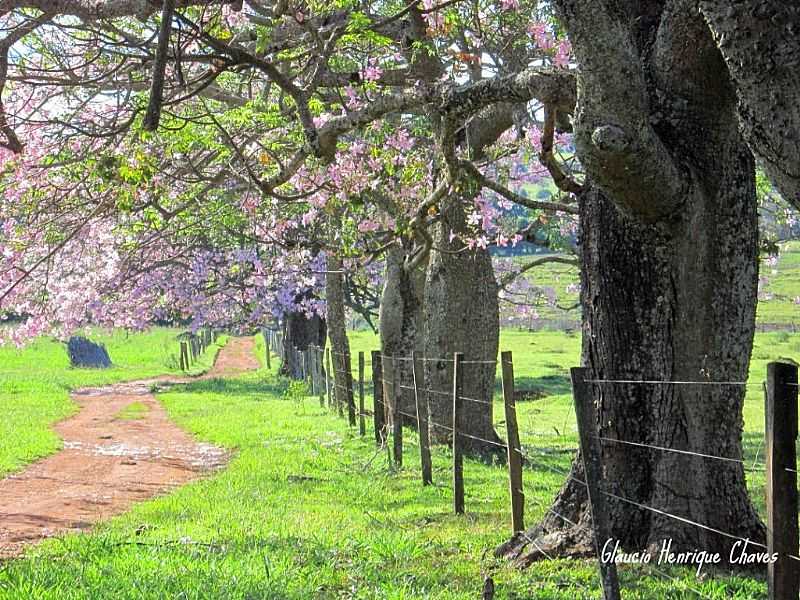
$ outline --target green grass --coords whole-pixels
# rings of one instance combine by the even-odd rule
[[[773,267],[762,264],[760,274],[768,279],[764,291],[771,295],[772,299],[759,301],[757,317],[759,323],[786,323],[800,326],[800,304],[796,304],[796,299],[800,297],[800,241],[783,243],[777,265]]]
[[[377,452],[369,436],[361,440],[343,421],[320,408],[317,399],[286,394],[287,382],[276,378],[274,368],[236,378],[196,381],[159,396],[172,418],[200,438],[236,450],[226,470],[134,508],[130,512],[97,527],[93,533],[66,536],[31,549],[25,559],[8,563],[0,573],[0,598],[76,599],[81,598],[283,598],[477,599],[484,575],[491,572],[498,586],[497,598],[571,599],[600,597],[593,561],[546,560],[523,572],[492,558],[492,550],[508,536],[509,516],[506,469],[469,460],[465,464],[467,516],[452,516],[449,482],[450,456],[446,448],[434,449],[434,487],[421,487],[417,437],[407,432],[404,469],[391,468],[384,452]],[[502,347],[514,350],[517,379],[551,390],[547,399],[519,404],[525,449],[537,454],[537,464],[525,469],[526,517],[529,524],[540,518],[564,479],[557,471],[568,468],[576,441],[565,368],[578,360],[579,340],[562,334],[503,332]],[[680,599],[696,597],[691,587],[711,598],[761,598],[766,591],[762,581],[708,575],[697,581],[692,572],[674,568],[661,574],[649,567],[627,566],[620,569],[626,599]],[[762,379],[766,362],[777,354],[796,357],[800,350],[795,337],[774,333],[758,335],[751,378]],[[760,391],[753,387],[746,402],[746,429],[754,444],[746,449],[750,460],[757,451],[756,439],[763,429]],[[352,336],[353,351],[375,349],[376,338],[361,332]],[[751,492],[763,494],[763,482],[751,482]],[[257,355],[263,357],[263,343],[258,339]],[[502,411],[494,410],[499,426]]]
[[[116,414],[114,419],[123,420],[139,420],[144,418],[149,413],[149,408],[143,402],[135,402],[128,405]]]
[[[796,301],[800,294],[800,240],[782,243],[777,265],[771,266],[762,261],[760,269],[761,275],[766,281],[757,309],[757,323],[762,324],[796,325],[800,329],[800,305]],[[579,269],[568,265],[556,264],[548,264],[534,269],[526,275],[527,279],[536,286],[542,288],[551,288],[555,291],[558,307],[570,307],[578,302],[578,292],[566,288],[579,282]],[[537,309],[540,319],[560,321],[580,319],[580,309],[566,311],[561,308],[550,306],[543,302]],[[506,317],[514,313],[517,308],[501,302],[501,314]],[[541,255],[517,257],[513,260],[521,266]]]
[[[69,397],[69,391],[86,386],[97,386],[116,382],[151,377],[166,373],[178,373],[178,344],[175,337],[180,331],[176,329],[156,328],[147,332],[138,333],[91,331],[90,338],[105,344],[114,365],[108,369],[71,369],[64,344],[51,339],[40,339],[21,349],[0,346],[0,404],[4,409],[0,425],[0,476],[19,469],[34,460],[52,453],[60,448],[61,442],[51,429],[53,423],[70,415],[77,409]],[[195,372],[207,369],[215,354],[210,351],[205,353],[193,367]]]

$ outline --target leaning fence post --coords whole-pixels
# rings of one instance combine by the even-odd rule
[[[503,351],[501,355],[502,386],[504,401],[507,436],[507,447],[512,519],[512,533],[516,533],[524,530],[524,501],[522,463],[522,454],[519,435],[514,394],[513,352]]]
[[[377,446],[382,446],[385,439],[384,402],[382,381],[383,377],[382,370],[382,359],[380,351],[372,351],[371,355],[372,369],[373,395],[373,417],[375,441]]]
[[[266,349],[265,353],[266,359],[266,367],[269,372],[271,369],[271,347],[270,349],[271,342],[269,330],[265,330],[265,337]]]
[[[783,362],[770,362],[767,367],[766,420],[766,487],[767,509],[767,554],[778,553],[778,562],[768,563],[768,596],[770,600],[796,599],[800,593],[800,564],[789,555],[797,555],[800,538],[798,531],[798,506],[796,442],[798,434],[798,366]]]
[[[358,357],[358,382],[359,404],[358,408],[359,416],[359,432],[360,436],[364,436],[366,432],[365,419],[364,392],[364,383],[365,361],[364,352],[359,350]]]
[[[463,388],[463,364],[464,357],[463,353],[457,352],[453,356],[453,403],[452,426],[452,437],[454,510],[455,514],[464,514],[465,508],[463,470],[463,452],[460,433],[462,426],[461,420]]]
[[[432,463],[430,449],[427,396],[421,397],[420,392],[419,385],[422,375],[416,352],[412,351],[411,358],[413,382],[416,410],[418,433],[419,431],[421,468],[423,486],[432,484]]]
[[[603,476],[600,441],[597,434],[599,420],[590,385],[587,381],[589,372],[588,368],[574,367],[570,369],[580,444],[580,451],[583,463],[594,531],[594,537],[603,588],[603,596],[605,600],[620,600],[620,594],[616,563],[604,561],[599,548],[610,538],[610,528],[605,493],[601,488]]]

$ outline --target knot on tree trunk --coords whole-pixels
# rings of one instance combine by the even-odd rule
[[[597,149],[603,152],[611,154],[621,154],[627,152],[631,146],[629,138],[624,130],[619,127],[612,125],[605,125],[595,129],[592,134],[591,138],[592,142]]]

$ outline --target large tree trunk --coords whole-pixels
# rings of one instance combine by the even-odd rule
[[[747,140],[768,175],[785,199],[800,210],[800,75],[800,4],[785,0],[749,0],[733,3],[728,0],[700,0],[700,8],[712,31],[736,85],[742,129]]]
[[[351,368],[350,349],[347,333],[346,318],[344,298],[344,278],[342,262],[340,258],[329,251],[326,260],[326,312],[328,327],[328,334],[331,344],[331,352],[335,398],[340,403],[345,404],[351,400],[353,392],[353,381]]]
[[[381,299],[379,318],[379,327],[383,354],[402,358],[395,361],[395,368],[394,376],[401,384],[399,399],[399,407],[404,416],[404,424],[416,428],[416,419],[406,416],[416,414],[415,398],[412,390],[407,388],[413,387],[413,375],[411,362],[407,360],[415,350],[421,354],[424,350],[422,335],[422,315],[425,266],[407,267],[407,253],[399,241],[388,249],[385,256],[386,264],[384,286]]]
[[[452,353],[463,352],[466,362],[463,383],[464,395],[462,424],[468,437],[464,441],[472,452],[483,455],[496,454],[503,450],[502,443],[494,430],[492,404],[499,339],[499,318],[498,291],[489,251],[481,249],[467,250],[459,238],[450,239],[451,232],[464,234],[466,230],[463,198],[452,196],[445,199],[441,208],[442,218],[435,228],[429,265],[426,277],[424,300],[425,375],[431,424],[431,441],[446,442],[451,438],[453,373]]]
[[[732,176],[725,191],[674,232],[641,224],[624,215],[595,188],[581,199],[581,234],[583,326],[583,361],[595,380],[746,381],[754,328],[754,312],[757,283],[757,225],[754,202],[748,197],[753,185]],[[764,531],[747,495],[743,464],[608,442],[603,443],[604,476],[617,496],[742,537],[763,541]],[[600,408],[600,437],[741,460],[743,387],[731,385],[670,385],[594,384],[594,397]],[[502,547],[500,552],[525,564],[546,554],[587,555],[594,552],[587,501],[579,457],[573,464],[571,475],[542,523]],[[661,540],[674,539],[674,549],[706,549],[726,555],[731,539],[609,497],[613,537],[629,550],[659,545]],[[709,227],[714,232],[705,240],[692,234],[696,227]],[[745,156],[740,166],[747,167],[750,160]],[[579,525],[571,526],[563,517]]]
[[[581,60],[580,97],[575,122],[577,148],[592,180],[580,196],[583,327],[583,360],[593,379],[698,382],[745,382],[754,334],[758,267],[757,220],[753,160],[738,131],[735,98],[723,64],[701,19],[685,3],[677,2],[658,15],[659,2],[641,3],[646,13],[629,22],[603,4],[584,0],[558,1]],[[663,540],[673,539],[672,551],[703,550],[720,553],[725,561],[734,540],[706,528],[764,542],[764,529],[748,498],[742,461],[743,385],[717,385],[592,383],[602,440],[604,477],[614,497],[607,497],[612,537],[628,550],[658,547]],[[590,520],[580,460],[574,461],[571,474],[542,523],[498,549],[500,553],[526,563],[546,555],[582,555],[594,552]],[[699,453],[731,460],[701,457]]]
[[[282,326],[284,338],[284,351],[281,360],[280,374],[296,379],[302,379],[302,366],[299,352],[303,352],[310,346],[319,346],[324,347],[326,338],[326,323],[325,319],[316,314],[310,318],[305,312],[293,312],[287,314],[283,319]],[[299,351],[294,353],[293,348]]]

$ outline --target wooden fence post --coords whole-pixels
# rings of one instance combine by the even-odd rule
[[[329,410],[333,407],[335,390],[333,386],[333,374],[331,368],[331,364],[330,347],[325,347],[326,365],[326,372],[325,376],[328,406]]]
[[[317,386],[320,404],[321,409],[325,407],[325,395],[327,390],[324,385],[324,380],[323,375],[324,371],[323,356],[323,352],[321,348],[315,345],[315,360],[317,380]]]
[[[314,356],[311,345],[309,345],[304,352],[308,371],[307,376],[309,384],[310,394],[314,397],[316,394],[316,384],[314,376],[314,363],[313,358]]]
[[[798,366],[783,362],[770,362],[767,367],[766,422],[766,487],[767,509],[767,553],[778,553],[778,562],[768,563],[768,596],[770,600],[796,599],[800,593],[800,563],[788,555],[797,555],[800,538],[798,531],[798,506],[796,441],[798,434]]]
[[[415,351],[412,351],[411,357],[413,382],[416,410],[418,433],[419,431],[421,468],[423,486],[432,484],[432,462],[430,450],[428,405],[427,404],[427,393],[422,397],[420,393],[419,384],[422,379],[422,371]]]
[[[347,403],[348,415],[348,422],[351,427],[356,427],[356,408],[354,395],[352,369],[350,349],[348,348],[343,357],[344,367],[344,379]]]
[[[189,366],[188,353],[188,349],[185,341],[180,341],[180,368],[184,371],[188,370]]]
[[[373,417],[375,441],[377,446],[382,446],[385,439],[385,432],[383,384],[382,359],[380,351],[372,351],[371,355],[372,367],[373,397]]]
[[[312,350],[313,376],[315,384],[316,393],[319,399],[320,407],[325,408],[325,398],[322,383],[322,374],[323,368],[320,359],[320,349],[316,346],[312,346],[311,349]]]
[[[347,402],[346,391],[346,385],[342,385],[342,381],[341,381],[344,370],[343,364],[344,362],[343,357],[337,352],[332,351],[333,357],[334,371],[335,369],[333,382],[335,389],[335,396],[337,404],[337,411],[340,418],[344,418],[344,407]]]
[[[453,482],[453,498],[455,514],[464,514],[465,510],[463,471],[463,452],[460,433],[462,426],[461,420],[463,387],[463,364],[464,357],[463,353],[457,352],[453,356],[453,403],[452,426]]]
[[[390,411],[390,420],[392,428],[393,448],[393,456],[395,467],[402,467],[403,442],[402,435],[402,419],[399,413],[398,391],[399,387],[397,379],[398,375],[395,358],[392,356],[386,356],[387,360],[384,366],[384,395],[385,401]]]
[[[501,353],[502,388],[504,401],[507,436],[507,447],[512,520],[512,533],[524,531],[524,501],[522,463],[522,456],[514,394],[513,352],[505,351]]]
[[[316,396],[318,392],[316,370],[317,372],[316,359],[316,350],[313,345],[309,345],[306,351],[308,356],[309,372],[311,395]]]
[[[364,382],[365,362],[364,351],[359,351],[358,356],[358,384],[359,402],[358,406],[359,420],[359,432],[360,436],[364,436],[366,432],[365,419],[364,392]]]
[[[265,353],[266,359],[266,367],[269,372],[271,369],[271,335],[269,330],[265,329],[264,332],[266,349]]]
[[[616,563],[602,560],[601,547],[610,538],[610,527],[606,505],[605,491],[601,489],[603,476],[600,440],[598,436],[598,427],[599,419],[590,385],[587,381],[589,369],[580,367],[574,367],[570,370],[580,443],[580,450],[585,474],[594,532],[595,543],[601,576],[604,600],[620,600],[620,594]]]
[[[306,346],[306,348],[301,351],[302,359],[304,367],[304,380],[307,386],[310,395],[314,395],[313,380],[312,378],[313,364],[311,360],[310,346]]]

